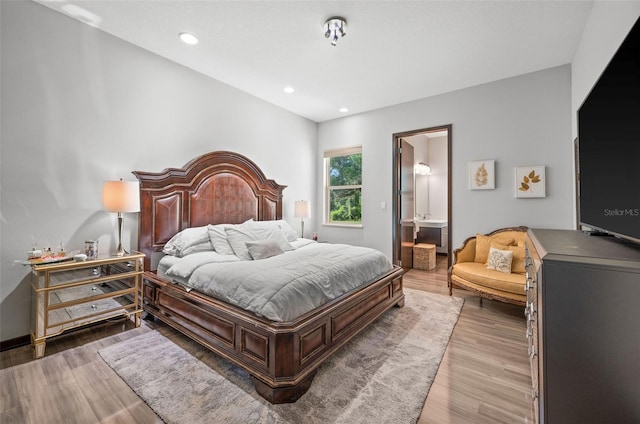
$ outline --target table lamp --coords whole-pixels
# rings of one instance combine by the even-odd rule
[[[123,220],[123,213],[140,212],[139,182],[134,182],[124,181],[121,179],[118,181],[105,181],[103,185],[103,207],[105,211],[118,213],[118,246],[114,256],[123,256],[129,253],[123,247],[122,242]]]
[[[309,201],[304,200],[300,200],[295,202],[295,211],[294,216],[301,219],[301,238],[305,237],[304,236],[304,218],[310,217],[310,208]]]

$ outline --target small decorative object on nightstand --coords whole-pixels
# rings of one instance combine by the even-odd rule
[[[84,258],[87,259],[92,260],[97,258],[98,254],[98,241],[96,240],[89,240],[85,241],[85,251],[84,253],[86,257]]]
[[[44,356],[46,340],[71,329],[102,321],[117,316],[133,317],[136,327],[140,325],[142,306],[140,291],[142,281],[144,253],[132,252],[126,255],[117,257],[105,255],[101,255],[92,260],[79,260],[54,263],[32,264],[32,310],[31,341],[36,359]]]

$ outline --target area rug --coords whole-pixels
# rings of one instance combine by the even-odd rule
[[[185,424],[204,423],[369,423],[414,423],[418,419],[463,304],[462,299],[409,289],[405,289],[406,302],[404,308],[392,308],[335,354],[320,367],[308,392],[293,404],[272,405],[257,395],[246,372],[182,336],[171,333],[171,340],[155,330],[100,350],[100,357],[167,423]]]

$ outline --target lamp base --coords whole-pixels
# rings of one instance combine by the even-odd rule
[[[120,257],[125,256],[129,254],[129,252],[124,249],[121,243],[118,247],[116,250],[113,255],[113,256]]]
[[[118,212],[118,242],[119,240],[118,246],[115,253],[114,252],[114,256],[119,257],[121,257],[130,254],[123,247],[122,242],[123,222],[123,218],[122,213]]]

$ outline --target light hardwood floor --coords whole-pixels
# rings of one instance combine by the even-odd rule
[[[164,332],[174,331],[162,324],[144,322],[140,328],[134,328],[131,321],[119,320],[61,336],[47,343],[46,357],[34,361],[29,345],[0,353],[0,422],[4,424],[13,423],[155,423],[160,421],[153,412],[98,356],[97,351],[107,346],[157,328]],[[523,308],[485,300],[481,307],[478,297],[457,289],[453,294],[466,300],[418,423],[533,423],[530,371],[528,363]],[[446,285],[446,258],[438,255],[437,268],[433,271],[410,270],[404,277],[405,287],[449,295]]]

